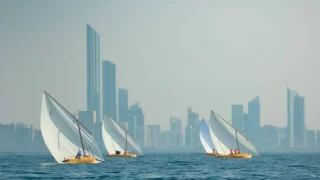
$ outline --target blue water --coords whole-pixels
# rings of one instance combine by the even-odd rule
[[[280,154],[263,154],[259,156],[255,156],[251,159],[220,159],[210,156],[205,156],[201,153],[146,153],[145,156],[134,158],[109,158],[105,157],[105,161],[101,163],[92,165],[84,164],[75,165],[57,164],[51,155],[26,155],[0,154],[0,178],[7,179],[36,179],[40,178],[45,179],[255,179],[320,179],[320,153]]]

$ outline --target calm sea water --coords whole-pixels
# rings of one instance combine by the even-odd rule
[[[255,156],[251,159],[218,159],[214,157],[205,156],[201,153],[146,153],[145,156],[134,158],[105,158],[104,162],[97,164],[89,165],[85,164],[73,165],[65,165],[57,164],[51,155],[34,155],[0,154],[0,178],[7,179],[107,179],[320,179],[320,153],[278,154],[263,154],[259,156]]]

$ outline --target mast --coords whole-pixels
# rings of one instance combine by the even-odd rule
[[[127,151],[127,131],[126,134],[126,146],[125,150]]]
[[[238,141],[237,131],[235,131],[236,133],[236,139],[238,152],[240,152]]]
[[[233,126],[220,116],[216,113],[213,111],[212,112],[220,118],[235,130],[236,137],[237,147],[240,152],[238,141],[238,137],[237,134],[238,132]]]
[[[79,120],[77,120],[78,122],[78,126],[80,138],[83,151],[84,157],[85,155],[85,151],[83,142],[81,133]]]

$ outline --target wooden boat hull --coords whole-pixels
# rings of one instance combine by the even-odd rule
[[[212,153],[207,153],[204,155],[209,156],[216,156],[218,154],[215,152],[210,152]]]
[[[109,154],[108,157],[118,157],[131,158],[135,158],[136,156],[136,154],[132,154],[128,153],[129,154]]]
[[[215,157],[220,158],[251,158],[251,154],[231,154],[227,155],[218,155]]]
[[[82,157],[81,159],[77,158],[67,159],[63,161],[64,163],[69,164],[94,164],[99,162],[95,159],[97,158],[91,157]]]

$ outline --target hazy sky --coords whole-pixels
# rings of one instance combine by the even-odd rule
[[[182,119],[185,127],[187,120],[187,107],[194,107],[201,117],[208,120],[211,109],[231,121],[231,104],[243,104],[247,112],[247,102],[257,95],[260,95],[262,124],[286,125],[286,86],[290,87],[306,98],[306,126],[320,129],[319,115],[320,99],[320,85],[317,77],[320,77],[320,1],[314,0],[287,1],[271,0],[260,1],[192,0],[131,1],[127,0],[102,1],[67,0],[0,0],[0,123],[21,122],[30,123],[39,128],[42,92],[46,90],[71,112],[86,109],[86,22],[100,33],[101,60],[110,60],[116,64],[117,88],[129,88],[129,103],[139,102],[144,109],[146,124],[158,123],[165,129],[169,129],[169,116],[176,116]]]

